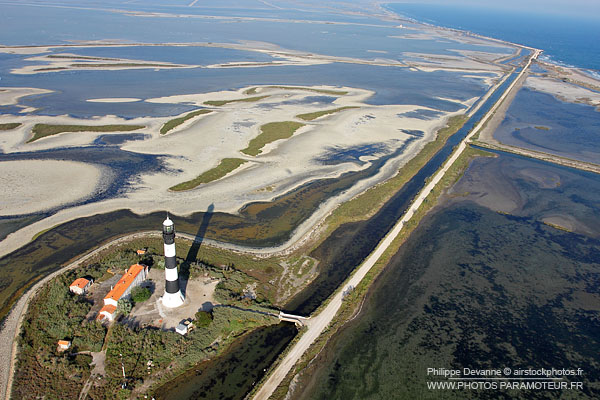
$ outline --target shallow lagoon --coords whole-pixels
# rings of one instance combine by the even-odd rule
[[[503,143],[510,145],[557,155],[578,160],[595,163],[600,163],[600,113],[593,106],[565,102],[557,99],[551,95],[523,87],[518,93],[508,110],[505,118],[494,134],[494,138]]]
[[[9,75],[2,78],[3,86],[28,87],[38,87],[57,91],[48,95],[24,97],[19,104],[41,109],[36,114],[49,115],[67,114],[83,118],[112,114],[128,118],[140,116],[162,116],[175,115],[196,108],[185,104],[163,104],[142,102],[126,103],[90,103],[85,100],[96,98],[129,97],[146,99],[181,94],[189,94],[234,89],[255,85],[298,85],[303,86],[324,85],[357,87],[376,91],[375,95],[367,100],[368,104],[380,105],[387,104],[412,104],[448,111],[458,111],[463,105],[440,98],[448,98],[463,101],[483,95],[487,87],[482,80],[463,79],[460,73],[442,71],[430,72],[411,71],[407,69],[336,63],[325,65],[246,68],[205,69],[96,71],[72,71],[30,76]]]
[[[328,399],[399,398],[438,398],[439,392],[427,390],[427,368],[551,368],[556,366],[585,369],[584,388],[577,398],[597,398],[599,392],[591,383],[598,381],[598,341],[600,306],[598,287],[600,256],[598,239],[549,227],[540,221],[545,210],[555,204],[566,217],[586,218],[586,213],[594,213],[600,197],[600,177],[561,167],[555,167],[503,153],[499,158],[477,160],[478,165],[470,168],[455,188],[452,200],[424,220],[393,259],[371,289],[361,315],[343,330],[312,365],[322,367],[310,372],[308,390],[305,382],[298,384],[295,398]],[[494,184],[489,178],[501,171],[501,180],[509,179],[524,200],[511,215],[500,213],[473,203]],[[566,393],[532,392],[448,391],[448,398],[543,398],[558,398]],[[539,207],[534,204],[544,193],[551,196],[545,206]],[[583,186],[588,188],[584,201],[577,195]],[[565,185],[547,185],[556,177]],[[598,223],[590,234],[599,235]],[[505,192],[499,189],[494,195],[499,198]]]

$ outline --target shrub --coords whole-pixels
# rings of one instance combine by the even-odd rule
[[[117,304],[117,313],[126,316],[130,313],[132,308],[132,304],[130,300],[128,299],[120,299]]]
[[[213,316],[211,312],[204,311],[200,311],[195,314],[195,318],[196,324],[199,327],[205,327],[209,326],[212,322],[213,320]]]
[[[134,288],[133,288],[131,293],[132,293],[131,299],[136,303],[139,303],[143,302],[147,300],[151,297],[151,292],[149,288],[145,287],[138,286]]]

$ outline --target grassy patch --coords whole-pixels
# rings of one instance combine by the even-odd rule
[[[126,132],[146,128],[142,125],[101,125],[97,126],[83,125],[62,125],[40,124],[36,124],[32,129],[33,137],[26,142],[30,143],[41,138],[67,132]]]
[[[330,95],[338,95],[342,96],[348,94],[348,92],[346,91],[333,90],[323,89],[317,89],[304,87],[286,86],[268,86],[268,88],[279,89],[296,90],[300,90]]]
[[[255,138],[251,140],[247,148],[240,151],[244,153],[253,156],[255,156],[261,153],[261,149],[266,145],[277,140],[284,139],[291,137],[295,131],[305,125],[302,123],[291,121],[284,121],[282,122],[272,122],[261,126],[261,133]]]
[[[197,116],[209,113],[212,111],[203,109],[195,111],[189,113],[184,116],[170,120],[163,125],[160,130],[160,134],[165,134],[176,127],[182,124],[186,121]]]
[[[549,127],[543,126],[535,126],[534,128],[538,130],[540,130],[549,131],[550,129]]]
[[[183,182],[170,188],[170,190],[177,191],[183,191],[192,189],[204,183],[208,183],[219,179],[223,177],[248,161],[237,158],[225,158],[215,167],[203,173],[197,177],[189,181]]]
[[[556,224],[550,222],[542,221],[545,225],[549,226],[555,229],[567,232],[571,232],[573,231],[569,229],[560,225]]]
[[[345,106],[339,108],[308,113],[302,114],[297,115],[296,117],[303,120],[307,121],[311,121],[322,116],[333,114],[347,109],[355,109],[360,107],[352,106]]]
[[[64,67],[49,67],[45,68],[38,68],[33,71],[37,72],[52,71],[66,70],[68,68]]]
[[[43,230],[37,233],[32,237],[31,241],[33,241],[37,239],[38,237],[47,232],[53,229],[59,225],[60,224],[58,224]]]
[[[2,123],[4,124],[0,124],[0,131],[3,131],[15,129],[23,124],[19,123]]]
[[[264,96],[260,96],[245,98],[229,100],[215,100],[205,101],[204,104],[210,106],[222,106],[230,103],[241,102],[253,102],[261,100],[270,96],[266,95]]]

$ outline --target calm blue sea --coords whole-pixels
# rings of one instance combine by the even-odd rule
[[[394,12],[416,20],[446,27],[470,31],[482,35],[542,49],[546,57],[557,63],[593,70],[600,70],[600,17],[580,18],[569,16],[561,16],[542,14],[535,14],[512,11],[499,11],[495,9],[458,6],[423,4],[387,4],[387,8]]]

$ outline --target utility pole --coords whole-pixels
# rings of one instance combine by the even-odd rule
[[[126,384],[126,377],[125,372],[124,365],[122,357],[122,355],[120,352],[119,356],[120,354],[122,369],[123,379],[122,388],[125,389],[127,385]]]

